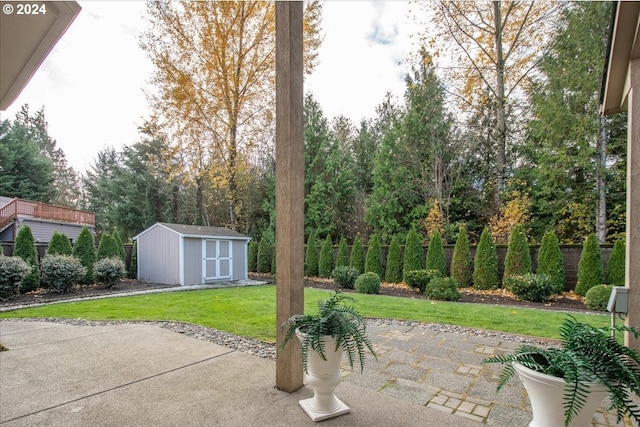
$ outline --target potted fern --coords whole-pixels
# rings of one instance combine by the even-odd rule
[[[574,427],[590,425],[594,412],[607,396],[611,405],[610,409],[615,409],[619,421],[626,415],[640,423],[640,408],[632,399],[640,397],[640,353],[619,343],[610,334],[611,330],[632,332],[637,338],[639,332],[634,328],[619,326],[612,328],[596,328],[587,324],[577,322],[570,314],[560,327],[561,345],[545,348],[529,345],[523,345],[510,354],[497,355],[486,359],[482,363],[500,363],[504,365],[497,387],[498,392],[517,372],[530,398],[533,415],[530,427],[551,427],[570,426]]]
[[[349,408],[332,393],[341,381],[340,366],[343,354],[346,353],[348,362],[352,369],[357,359],[362,373],[367,351],[376,357],[373,346],[366,333],[365,321],[352,305],[345,304],[346,301],[356,301],[351,297],[337,291],[329,299],[318,302],[318,313],[314,315],[300,314],[290,317],[281,327],[286,330],[281,349],[295,336],[301,341],[302,362],[305,375],[305,384],[314,390],[314,397],[300,401],[300,405],[314,422],[351,412]]]

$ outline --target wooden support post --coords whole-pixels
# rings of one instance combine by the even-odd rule
[[[304,312],[304,158],[303,123],[303,1],[276,1],[276,311],[277,345],[279,346],[285,336],[280,327],[290,316]],[[276,362],[276,387],[282,391],[293,392],[303,386],[301,354],[297,340],[293,340],[282,351],[278,351]]]

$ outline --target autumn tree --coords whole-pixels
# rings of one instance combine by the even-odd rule
[[[205,202],[209,193],[215,190],[223,196],[211,200],[222,200],[226,207],[227,225],[237,230],[239,217],[243,216],[243,203],[239,189],[239,172],[256,151],[268,149],[274,133],[275,83],[275,3],[259,1],[227,2],[195,2],[184,0],[177,2],[147,2],[147,15],[149,28],[141,38],[141,46],[147,53],[155,68],[151,82],[155,89],[149,92],[152,110],[164,119],[166,129],[179,148],[196,187],[196,205],[199,212],[198,222],[208,224],[210,220],[205,210]],[[306,3],[304,26],[306,71],[310,72],[317,61],[317,50],[321,42],[320,31],[321,4],[316,0]]]

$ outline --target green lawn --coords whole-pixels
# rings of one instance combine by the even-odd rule
[[[0,318],[26,318],[31,317],[80,318],[90,320],[167,320],[188,322],[270,342],[275,342],[275,285],[258,286],[164,293],[56,304],[0,313]],[[376,295],[352,294],[356,299],[356,307],[364,317],[385,318],[449,324],[521,334],[545,338],[557,338],[558,327],[567,314],[554,311],[463,303],[441,302]],[[312,313],[316,311],[318,301],[328,298],[330,291],[305,288],[305,312]],[[574,314],[579,321],[599,327],[609,326],[609,316],[599,314]]]

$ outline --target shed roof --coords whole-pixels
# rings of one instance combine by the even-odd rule
[[[221,238],[235,240],[251,240],[250,237],[235,231],[222,227],[215,227],[191,225],[166,223],[158,222],[134,237],[136,239],[146,233],[150,230],[158,226],[166,228],[184,237],[199,238]]]

